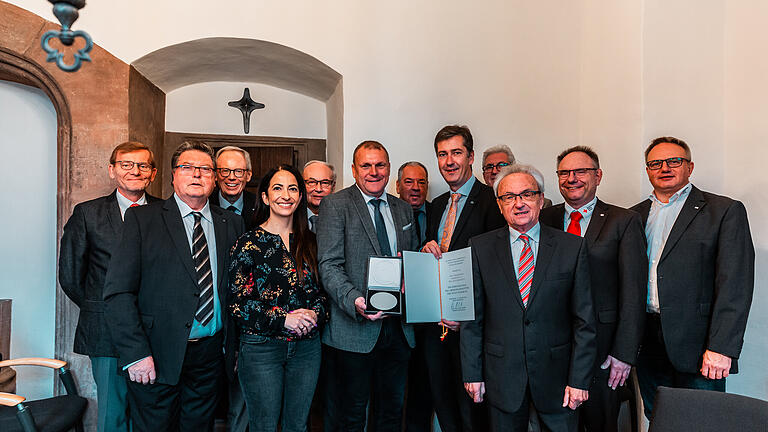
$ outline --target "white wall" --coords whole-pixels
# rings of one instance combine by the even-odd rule
[[[55,296],[57,151],[56,112],[49,98],[39,89],[0,80],[0,146],[3,150],[6,162],[0,172],[4,210],[0,212],[0,237],[2,243],[0,257],[0,298],[12,298],[11,357],[50,357],[54,356]],[[53,373],[49,368],[17,367],[17,393],[31,399],[50,397],[53,391]]]
[[[451,0],[364,2],[355,0],[271,2],[231,2],[216,10],[196,8],[181,1],[90,2],[74,27],[87,29],[99,44],[127,63],[166,45],[211,36],[247,37],[280,43],[313,55],[343,75],[344,117],[344,170],[349,171],[353,146],[365,139],[378,139],[389,148],[394,167],[409,159],[424,160],[432,175],[431,196],[447,190],[438,173],[431,142],[437,129],[448,123],[468,124],[475,135],[477,158],[487,146],[509,143],[520,160],[535,164],[546,174],[548,195],[558,201],[554,180],[555,155],[565,147],[577,144],[594,145],[600,154],[605,174],[599,193],[604,200],[630,206],[644,198],[651,191],[643,170],[642,151],[652,136],[672,134],[687,140],[693,147],[696,169],[692,180],[702,188],[743,200],[749,212],[758,257],[755,297],[741,362],[742,374],[729,379],[729,391],[768,399],[768,371],[760,364],[768,355],[768,246],[765,161],[768,132],[768,61],[763,54],[768,38],[768,6],[763,0],[678,0],[553,1],[493,0],[474,2]],[[52,20],[49,4],[36,0],[12,0]]]
[[[252,100],[266,104],[264,109],[254,110],[251,114],[249,136],[276,136],[326,139],[326,126],[325,103],[310,97],[262,84],[222,82],[209,82],[186,86],[169,92],[166,99],[166,131],[238,135],[244,135],[242,115],[238,109],[228,106],[227,102],[239,100],[242,96],[244,88],[249,87]]]

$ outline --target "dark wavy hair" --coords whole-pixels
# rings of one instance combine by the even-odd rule
[[[298,282],[303,282],[304,275],[302,269],[306,265],[317,278],[318,272],[316,236],[310,231],[307,216],[307,198],[306,187],[301,173],[294,167],[282,164],[277,167],[270,169],[260,180],[258,189],[257,206],[254,216],[254,222],[256,226],[263,224],[270,216],[270,207],[263,202],[262,194],[268,194],[269,185],[275,174],[280,171],[287,171],[295,177],[299,189],[300,197],[298,205],[292,217],[293,243],[290,252],[297,264]]]

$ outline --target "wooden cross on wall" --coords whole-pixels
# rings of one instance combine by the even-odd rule
[[[245,88],[243,95],[240,100],[228,102],[228,106],[239,109],[242,113],[243,117],[244,134],[249,134],[250,116],[252,111],[256,109],[261,109],[266,108],[264,104],[255,101],[251,98],[249,88]]]

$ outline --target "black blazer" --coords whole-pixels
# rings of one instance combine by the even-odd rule
[[[198,303],[199,289],[189,245],[178,206],[173,195],[168,200],[126,211],[124,232],[120,245],[116,249],[107,275],[104,295],[109,326],[119,357],[119,368],[148,356],[153,356],[158,382],[173,385],[178,382],[190,330]],[[227,308],[228,269],[230,261],[229,249],[244,231],[242,219],[232,212],[211,205],[216,241],[218,293],[222,308],[222,320],[226,330],[228,313]],[[233,354],[230,349],[225,354]]]
[[[246,230],[251,230],[254,226],[254,215],[257,203],[255,194],[249,192],[244,190],[243,193],[243,208],[241,216],[244,222]],[[217,187],[209,198],[211,204],[216,205],[222,208],[227,209],[231,204],[225,202],[221,205],[219,198],[219,190]]]
[[[703,353],[707,349],[733,358],[730,374],[738,372],[737,360],[740,355],[748,315],[753,295],[755,254],[745,207],[741,202],[726,197],[704,192],[693,186],[671,230],[657,266],[657,275],[662,331],[668,356],[676,371],[699,374]],[[631,208],[640,214],[645,225],[651,206],[651,200],[646,200]]]
[[[636,359],[644,331],[648,266],[644,232],[640,217],[636,212],[602,202],[598,198],[586,232],[583,237],[587,242],[593,301],[597,320],[597,352],[596,367],[604,362],[608,354],[628,364],[634,364]],[[564,226],[564,203],[541,210],[539,219],[541,223],[562,231]]]
[[[78,322],[75,335],[73,351],[80,354],[97,357],[117,357],[107,326],[104,314],[103,289],[108,266],[113,249],[122,236],[123,224],[115,190],[111,194],[76,205],[70,218],[64,226],[59,255],[59,282],[64,292],[80,309]],[[146,193],[147,204],[162,200]]]
[[[449,251],[457,250],[468,246],[470,238],[507,225],[499,209],[492,189],[475,178],[475,183],[470,192],[454,228],[449,247]],[[441,219],[450,199],[450,192],[447,192],[432,200],[431,209],[428,213],[428,223],[426,233],[426,241],[437,240],[439,235],[438,231]]]
[[[508,227],[501,228],[471,239],[475,311],[475,320],[462,324],[460,333],[461,363],[464,382],[485,382],[488,403],[510,413],[520,407],[529,385],[532,399],[538,410],[548,413],[568,412],[562,405],[565,385],[581,389],[588,389],[593,375],[596,352],[596,333],[589,275],[586,243],[579,237],[542,225],[532,285],[527,308],[523,307],[515,274]]]

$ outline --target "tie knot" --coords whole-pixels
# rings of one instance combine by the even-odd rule
[[[526,245],[530,244],[529,243],[530,238],[525,234],[523,234],[519,236],[519,239]]]
[[[375,198],[368,201],[376,208],[380,208],[380,204],[383,203],[383,200]]]
[[[578,211],[572,211],[570,215],[570,219],[577,222],[580,221],[583,217],[583,215]]]
[[[137,207],[140,205],[138,203],[133,203],[129,206],[130,208]]]
[[[202,216],[203,215],[199,212],[192,212],[192,214],[196,223],[201,221]]]
[[[461,194],[459,193],[452,193],[451,196],[451,200],[452,204],[458,202],[458,201],[461,197]]]
[[[227,207],[227,210],[237,213],[238,210],[236,206],[232,205],[231,205]]]

